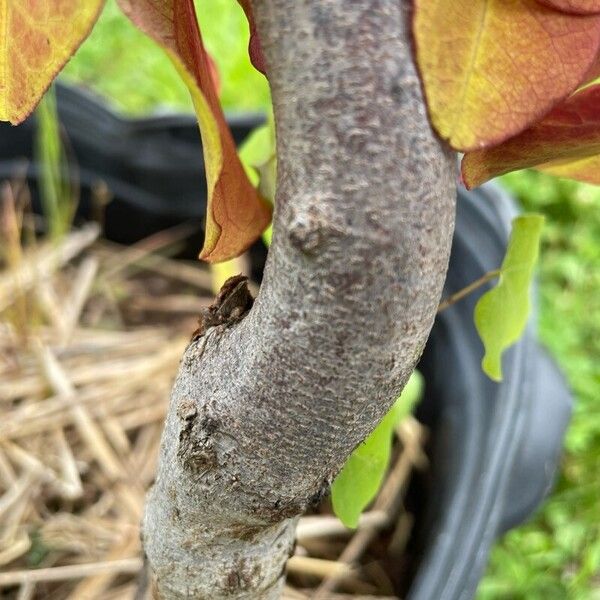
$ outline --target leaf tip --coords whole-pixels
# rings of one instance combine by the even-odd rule
[[[492,380],[497,383],[500,383],[503,379],[503,375],[502,370],[501,361],[500,357],[491,357],[487,352],[481,362],[481,367],[483,372]]]

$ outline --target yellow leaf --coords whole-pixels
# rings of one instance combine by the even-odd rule
[[[18,124],[30,114],[52,81],[89,33],[98,16],[104,0],[0,0],[0,120]]]
[[[456,149],[466,151],[497,144],[518,133],[539,119],[555,105],[578,87],[592,66],[600,48],[600,15],[576,16],[551,9],[534,0],[415,0],[414,29],[417,57],[432,122],[438,133]]]
[[[588,157],[570,161],[558,161],[544,164],[536,167],[536,169],[558,177],[573,179],[579,181],[596,185],[600,185],[600,154]]]

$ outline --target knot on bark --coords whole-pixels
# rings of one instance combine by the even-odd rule
[[[240,558],[229,571],[226,576],[224,582],[224,590],[229,594],[233,595],[237,593],[256,589],[262,582],[262,573],[259,563],[250,564],[244,558]]]
[[[328,204],[316,197],[306,209],[298,212],[292,211],[288,223],[288,234],[292,245],[304,254],[311,255],[316,255],[322,248],[325,242],[338,232],[338,228],[334,226],[331,216],[322,208]]]
[[[179,438],[179,443],[177,451],[177,455],[184,468],[196,473],[204,473],[217,467],[218,462],[213,437],[220,425],[219,419],[209,413],[207,406],[200,410],[193,399],[182,399],[177,408],[177,414],[182,423]]]

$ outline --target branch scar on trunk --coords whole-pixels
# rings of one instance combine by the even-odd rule
[[[242,274],[233,276],[226,280],[216,297],[214,302],[200,314],[198,321],[198,328],[194,331],[191,342],[195,340],[204,335],[209,328],[222,325],[230,325],[241,320],[252,307],[254,300],[250,292],[248,285],[248,278]]]

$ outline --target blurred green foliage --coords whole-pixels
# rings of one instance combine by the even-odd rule
[[[108,97],[116,107],[130,114],[136,114],[173,109],[192,109],[189,93],[165,54],[148,38],[141,33],[122,15],[114,0],[109,0],[91,34],[65,68],[60,78],[81,83]],[[235,0],[196,1],[197,11],[206,48],[215,60],[219,69],[221,84],[221,100],[225,109],[234,108],[238,110],[261,109],[268,107],[270,100],[268,85],[263,75],[253,69],[248,58],[247,47],[249,35],[248,24],[243,12]]]
[[[540,335],[566,373],[576,397],[575,413],[567,435],[567,448],[557,486],[552,496],[531,522],[509,533],[496,545],[478,595],[478,600],[600,600],[600,351],[600,188],[557,179],[532,171],[511,174],[502,178],[502,183],[517,196],[525,209],[546,215],[540,262]],[[187,92],[164,55],[120,15],[114,1],[110,0],[92,34],[66,68],[64,77],[77,80],[108,96],[121,109],[133,114],[170,108],[191,108]],[[246,52],[248,27],[235,0],[212,0],[197,4],[206,44],[219,66],[222,83],[222,101],[226,108],[253,109],[268,107],[269,95],[265,79],[251,68]]]
[[[50,237],[55,241],[61,239],[70,229],[77,206],[77,192],[71,183],[69,175],[69,162],[61,134],[56,105],[54,87],[51,86],[40,102],[36,110],[37,120],[37,126],[35,138],[35,150],[38,160],[42,167],[41,172],[40,189],[43,212],[46,220]]]

